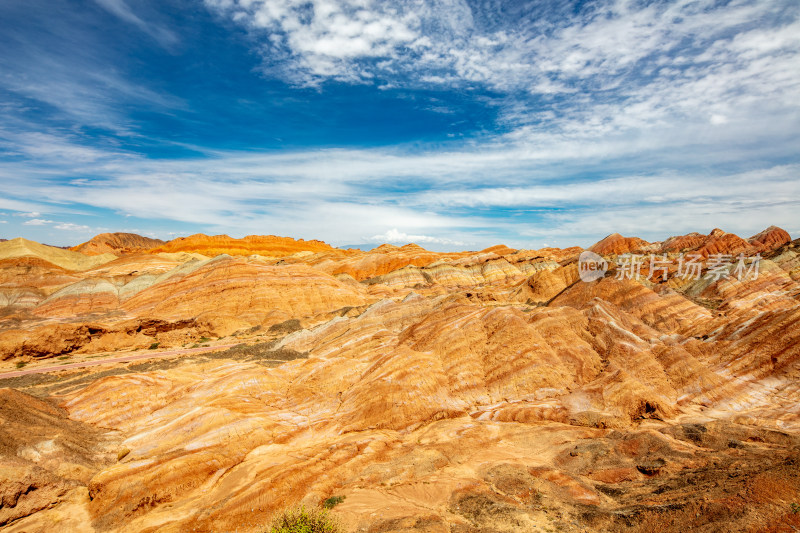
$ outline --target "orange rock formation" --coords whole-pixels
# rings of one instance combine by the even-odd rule
[[[211,257],[222,254],[235,255],[259,255],[275,257],[281,257],[301,252],[345,252],[334,248],[324,242],[316,240],[307,241],[294,239],[286,237],[250,235],[238,240],[225,235],[209,236],[202,234],[196,234],[188,237],[177,238],[161,245],[150,249],[150,253],[196,252]]]

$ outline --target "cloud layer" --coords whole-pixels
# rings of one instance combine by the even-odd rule
[[[797,213],[800,206],[800,164],[789,164],[732,173],[715,170],[671,171],[661,174],[628,173],[622,169],[615,177],[587,178],[582,173],[595,161],[577,158],[570,166],[561,161],[524,158],[517,148],[497,147],[483,151],[433,152],[413,155],[386,150],[330,150],[264,155],[225,152],[197,159],[157,160],[130,157],[120,163],[116,154],[71,168],[70,174],[93,177],[63,181],[60,164],[49,174],[38,167],[34,175],[24,163],[10,170],[27,178],[5,186],[12,197],[36,199],[36,208],[40,213],[67,212],[77,205],[102,209],[143,220],[175,221],[211,232],[269,233],[322,238],[337,244],[386,241],[396,243],[415,241],[451,247],[480,247],[502,241],[518,246],[588,244],[615,230],[653,239],[690,231],[708,231],[716,225],[748,236],[772,222],[800,234]],[[25,224],[52,223],[38,213]]]

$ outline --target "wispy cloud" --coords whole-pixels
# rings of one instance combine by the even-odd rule
[[[69,222],[65,222],[54,225],[55,230],[56,229],[68,231],[79,231],[83,232],[91,230],[89,226],[72,223]]]
[[[163,46],[168,47],[175,45],[178,41],[177,36],[170,30],[152,22],[147,22],[137,15],[124,0],[95,0],[95,2],[108,11],[123,20],[135,26],[157,41]]]
[[[48,174],[20,163],[13,172],[26,179],[5,186],[10,197],[39,198],[49,212],[57,213],[77,207],[107,209],[143,220],[177,221],[213,232],[254,233],[277,233],[306,238],[322,238],[336,244],[385,241],[431,243],[454,246],[481,247],[501,241],[518,246],[532,246],[546,242],[562,245],[589,243],[613,231],[628,232],[652,239],[665,237],[664,230],[675,233],[709,229],[717,225],[748,236],[773,223],[795,231],[800,200],[799,164],[779,165],[736,173],[698,167],[678,168],[657,175],[619,170],[614,177],[588,179],[582,173],[596,162],[593,153],[568,165],[563,160],[526,157],[524,148],[499,146],[491,149],[406,154],[386,149],[306,151],[268,155],[219,152],[212,158],[150,160],[131,156],[120,164],[103,159]],[[88,178],[63,181],[64,173]]]
[[[72,127],[68,128],[74,135],[85,128],[102,128],[116,134],[132,135],[135,122],[126,112],[125,108],[134,104],[161,111],[179,108],[183,105],[181,100],[169,94],[150,88],[145,80],[138,80],[128,72],[126,61],[118,55],[115,45],[102,39],[100,30],[106,31],[108,15],[103,11],[92,9],[92,4],[74,5],[59,1],[31,0],[27,2],[11,0],[0,7],[0,45],[8,52],[0,55],[0,91],[4,92],[4,129],[13,133],[44,134],[57,125],[63,129],[65,121]],[[177,38],[169,31],[136,15],[123,0],[96,0],[97,4],[115,16],[154,37],[163,45],[175,44]],[[138,2],[138,8],[143,10],[147,2]]]
[[[248,28],[260,41],[266,68],[293,81],[312,84],[329,79],[398,85],[485,83],[499,90],[519,90],[542,94],[574,93],[589,86],[606,91],[618,88],[621,81],[647,74],[639,83],[647,83],[649,77],[681,73],[691,75],[688,68],[706,65],[724,55],[733,62],[796,48],[797,33],[791,25],[797,14],[797,5],[787,1],[715,2],[687,0],[653,3],[636,3],[625,0],[599,2],[578,8],[568,15],[549,2],[546,9],[520,17],[511,13],[503,17],[496,4],[450,0],[380,2],[373,0],[279,0],[270,2],[243,0],[204,0],[210,8]],[[770,44],[766,46],[760,33],[768,32]],[[537,3],[529,2],[532,11]],[[707,50],[716,57],[705,56]]]
[[[55,223],[51,220],[35,218],[31,218],[33,219],[28,220],[23,223],[24,225],[33,226],[40,226]]]
[[[688,0],[648,3],[615,0],[559,9],[551,4],[523,3],[527,16],[501,15],[495,3],[468,3],[457,0],[383,2],[360,0],[271,1],[205,0],[208,6],[251,30],[263,55],[265,72],[304,86],[331,81],[411,88],[448,89],[490,89],[506,95],[500,102],[501,121],[508,133],[494,141],[518,148],[515,157],[543,160],[593,156],[602,159],[689,147],[701,159],[709,152],[743,153],[757,143],[764,151],[756,157],[773,157],[790,149],[800,131],[800,78],[796,75],[800,57],[800,5],[790,1],[715,2]]]

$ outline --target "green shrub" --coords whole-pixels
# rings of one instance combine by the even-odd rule
[[[302,325],[298,319],[291,319],[283,322],[271,325],[267,332],[277,334],[283,334],[285,335],[302,329]]]
[[[159,342],[155,342],[151,344],[148,349],[150,350],[154,350],[158,348],[160,344]]]
[[[284,511],[272,522],[269,533],[342,533],[342,529],[334,519],[330,517],[326,510],[308,509],[301,507]]]
[[[323,502],[323,507],[326,509],[331,509],[337,505],[342,503],[346,496],[332,496],[328,498]]]
[[[16,364],[16,368],[22,368],[27,365],[27,362],[25,361],[17,361]]]

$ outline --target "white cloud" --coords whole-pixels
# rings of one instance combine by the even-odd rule
[[[268,2],[249,0],[205,0],[207,6],[243,25],[259,38],[267,71],[301,84],[314,84],[327,79],[385,83],[395,86],[482,83],[499,90],[522,90],[542,94],[573,93],[586,86],[603,91],[623,87],[623,82],[649,83],[635,78],[644,71],[662,72],[662,76],[693,75],[688,69],[708,66],[705,50],[718,62],[724,49],[729,65],[769,55],[797,53],[798,39],[792,16],[797,14],[788,2],[763,1],[722,4],[684,0],[653,4],[641,4],[623,0],[600,3],[573,15],[548,3],[547,10],[525,16],[501,18],[494,4],[469,3],[464,0],[408,0],[393,2],[366,0],[277,0]],[[754,21],[776,25],[777,29],[752,28]]]
[[[43,49],[28,42],[23,42],[14,47],[14,53],[0,56],[0,88],[23,99],[41,103],[53,108],[53,118],[61,119],[66,118],[81,126],[91,126],[104,128],[119,134],[130,135],[133,128],[121,104],[145,104],[158,110],[185,108],[185,102],[171,95],[152,90],[144,85],[126,79],[101,51],[95,47],[85,44],[68,47]],[[2,129],[13,134],[26,129],[35,131],[31,136],[38,135],[45,137],[49,134],[36,123],[28,124],[25,113],[19,112],[6,116]]]
[[[33,218],[23,223],[23,225],[33,226],[37,226],[46,225],[54,223],[54,221],[50,220],[35,218]]]
[[[207,6],[243,25],[262,38],[260,44],[267,71],[303,85],[313,85],[328,79],[352,82],[372,82],[378,75],[393,74],[398,78],[408,76],[408,63],[413,61],[426,68],[439,68],[450,60],[440,57],[445,45],[455,39],[468,40],[473,27],[472,14],[468,6],[460,0],[442,0],[385,2],[370,0],[289,0],[265,2],[246,0],[204,0]],[[450,76],[438,76],[433,72],[422,73],[429,80],[449,81]],[[485,46],[493,42],[488,39],[481,39]]]
[[[366,241],[372,243],[390,243],[394,244],[399,243],[405,244],[410,243],[429,243],[452,246],[464,246],[464,242],[434,236],[409,234],[399,231],[395,227],[384,233],[367,238]]]
[[[575,14],[552,4],[519,3],[528,11],[525,16],[501,16],[495,4],[455,0],[409,0],[389,3],[366,0],[278,0],[267,2],[248,0],[206,0],[207,5],[250,29],[262,47],[266,72],[297,84],[314,85],[329,80],[376,84],[380,87],[421,87],[450,90],[454,87],[479,86],[508,94],[500,106],[501,121],[509,133],[493,141],[505,150],[486,145],[477,159],[487,161],[489,152],[527,161],[567,161],[592,157],[603,160],[647,153],[689,152],[685,157],[710,160],[744,156],[750,145],[760,144],[765,150],[756,157],[784,156],[800,133],[800,78],[796,75],[800,57],[800,7],[788,1],[716,2],[685,0],[657,3],[636,3],[625,0],[598,3]],[[467,150],[464,159],[450,158],[455,164],[473,169],[474,150]],[[379,38],[367,29],[373,24],[393,29]],[[514,164],[503,158],[497,160],[500,172]]]
[[[726,116],[721,114],[712,114],[710,118],[710,123],[714,125],[721,125],[725,124],[729,121],[728,120]]]
[[[468,190],[428,191],[420,193],[416,201],[431,208],[444,206],[449,207],[518,207],[537,208],[560,207],[589,207],[595,209],[601,206],[608,206],[645,203],[649,205],[658,204],[672,205],[683,202],[691,202],[700,199],[729,201],[738,200],[755,202],[765,200],[764,196],[753,198],[752,194],[760,189],[769,192],[769,199],[776,204],[785,202],[800,205],[800,181],[796,179],[800,173],[800,164],[774,166],[768,169],[719,176],[703,172],[684,174],[674,173],[650,176],[633,174],[617,178],[596,180],[558,181],[520,187],[485,186]]]
[[[83,232],[88,231],[91,229],[89,226],[76,224],[67,222],[65,223],[59,223],[54,226],[55,229],[71,231],[81,231]]]
[[[0,127],[0,147],[5,147],[11,152],[51,164],[61,161],[72,163],[93,162],[101,159],[118,158],[125,158],[125,154],[119,152],[107,151],[81,145],[69,136],[58,135],[42,132],[14,132],[6,130]],[[38,212],[33,215],[38,217]]]
[[[46,172],[21,164],[9,169],[9,174],[25,178],[4,184],[8,196],[40,199],[51,213],[88,206],[148,220],[162,220],[188,224],[197,231],[239,234],[270,233],[307,238],[319,238],[335,244],[365,242],[365,228],[370,228],[371,242],[429,243],[478,249],[501,241],[517,248],[544,242],[556,245],[589,244],[614,230],[651,239],[667,237],[663,234],[705,231],[717,226],[748,236],[773,223],[792,230],[800,204],[800,164],[770,166],[746,172],[732,173],[713,170],[715,157],[724,162],[729,154],[706,153],[708,146],[679,150],[672,156],[688,162],[698,160],[697,170],[677,168],[652,175],[640,172],[655,155],[617,152],[612,143],[586,144],[582,153],[564,155],[570,148],[556,144],[538,154],[524,145],[508,143],[449,152],[406,153],[383,149],[306,151],[274,154],[217,153],[215,157],[150,160],[132,157],[118,163],[104,159]],[[603,179],[583,177],[603,161],[602,153],[625,154],[620,165],[631,163],[634,170],[605,170]],[[88,180],[63,181],[63,174],[97,176]]]

